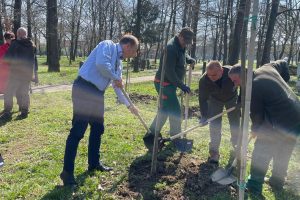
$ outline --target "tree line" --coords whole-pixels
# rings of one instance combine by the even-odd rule
[[[139,71],[143,59],[153,58],[155,63],[160,57],[164,41],[172,37],[183,27],[188,26],[192,28],[196,35],[193,45],[189,49],[191,55],[199,60],[219,60],[226,64],[234,65],[241,59],[241,49],[247,47],[248,22],[255,20],[258,24],[256,40],[256,55],[257,67],[270,61],[287,57],[289,63],[300,62],[300,2],[296,0],[260,0],[258,19],[249,16],[252,0],[122,0],[2,0],[0,6],[0,32],[11,31],[15,32],[21,26],[26,27],[29,35],[37,46],[38,53],[47,55],[48,71],[60,71],[59,60],[61,55],[66,55],[71,63],[79,56],[86,56],[102,40],[109,39],[117,41],[123,33],[133,33],[141,42],[138,52],[138,56],[133,62],[134,71]],[[3,43],[3,34],[0,34],[0,43]]]

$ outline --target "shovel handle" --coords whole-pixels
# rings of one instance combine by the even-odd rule
[[[203,126],[200,124],[198,125],[197,125],[186,130],[182,132],[170,137],[170,140],[172,140],[180,137],[197,128]],[[236,108],[234,107],[232,107],[224,111],[223,112],[216,115],[206,120],[208,121],[205,122],[210,122],[222,116],[223,115],[232,111]]]
[[[139,113],[138,111],[137,116],[143,125],[145,129],[146,129],[148,133],[152,133],[151,132],[146,123],[143,119]],[[130,98],[122,86],[121,90],[125,97],[128,101],[130,105],[130,106],[134,106],[135,107]]]

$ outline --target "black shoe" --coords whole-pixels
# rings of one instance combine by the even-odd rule
[[[144,143],[147,149],[151,152],[152,152],[153,148],[154,141],[155,135],[151,133],[146,133],[144,137],[143,138]],[[159,132],[158,141],[158,146],[159,152],[165,145],[163,139],[162,141],[162,136]]]
[[[19,114],[16,119],[19,120],[24,119],[28,117],[28,112],[21,112],[20,116]]]
[[[95,167],[88,167],[88,171],[90,172],[97,171],[106,172],[114,170],[113,169],[113,168],[106,166],[101,163]]]
[[[0,155],[0,166],[1,168],[4,164],[4,160],[1,154]]]
[[[3,111],[0,117],[1,121],[2,120],[8,121],[12,119],[12,113],[8,111]]]
[[[251,200],[265,200],[265,198],[262,194],[262,193],[254,191],[249,188],[246,188],[245,191],[244,199],[247,200],[249,196]]]
[[[68,186],[75,185],[77,184],[75,180],[74,175],[66,171],[64,171],[60,174],[60,178],[62,179],[64,186]]]

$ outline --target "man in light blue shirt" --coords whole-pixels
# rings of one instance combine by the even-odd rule
[[[123,86],[122,81],[122,59],[134,57],[135,58],[139,42],[135,36],[127,34],[122,37],[118,43],[108,40],[100,42],[90,54],[81,68],[80,68],[78,77],[74,82],[72,90],[73,113],[72,126],[71,130],[66,142],[63,171],[60,175],[64,185],[72,185],[76,184],[74,176],[74,163],[79,142],[83,137],[89,123],[90,126],[90,132],[88,150],[88,171],[111,171],[112,168],[103,165],[100,161],[100,152],[101,136],[104,132],[104,94],[106,89],[111,83],[121,103],[125,104],[130,111],[134,114],[138,114],[138,110],[133,106],[131,106],[123,94],[121,90]]]

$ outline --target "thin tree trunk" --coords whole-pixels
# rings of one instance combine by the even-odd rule
[[[268,27],[266,35],[266,39],[265,41],[263,53],[262,60],[261,65],[262,63],[262,65],[270,62],[271,42],[272,43],[273,34],[276,21],[277,14],[279,5],[279,0],[272,0],[272,6],[269,20]]]
[[[13,27],[13,31],[16,35],[17,29],[21,27],[21,7],[22,1],[20,0],[15,0],[14,7],[14,16]]]
[[[195,3],[193,7],[193,16],[192,29],[195,35],[193,39],[193,42],[191,50],[191,57],[195,58],[197,56],[195,55],[196,51],[197,35],[197,30],[199,17],[200,1],[201,0],[195,0]]]
[[[46,26],[47,31],[46,36],[47,34],[47,47],[48,67],[48,72],[59,72],[60,70],[59,57],[59,53],[58,48],[59,50],[58,36],[58,32],[57,28],[58,28],[57,8],[57,0],[47,0],[47,28]]]
[[[246,0],[240,0],[238,9],[237,13],[236,24],[235,22],[234,32],[231,39],[230,38],[229,52],[228,63],[229,65],[233,65],[237,63],[239,59],[240,51],[241,32],[242,33],[244,17]]]
[[[26,12],[27,14],[27,25],[28,37],[31,38],[32,38],[32,11],[31,4],[31,0],[27,0],[26,2],[27,8]]]

